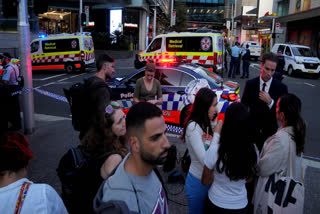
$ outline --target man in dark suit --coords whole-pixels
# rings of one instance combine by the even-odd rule
[[[272,135],[277,131],[278,127],[276,117],[276,104],[279,98],[284,94],[288,93],[287,86],[282,83],[274,78],[272,77],[275,72],[277,64],[277,56],[272,53],[268,53],[263,55],[261,63],[261,72],[260,76],[247,81],[244,90],[242,97],[241,102],[247,106],[253,123],[253,136],[255,139],[256,144],[259,150],[261,151],[264,142],[268,137]]]

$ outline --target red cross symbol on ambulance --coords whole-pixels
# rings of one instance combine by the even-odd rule
[[[209,37],[204,37],[201,41],[201,49],[204,51],[210,50],[209,49],[211,45],[211,41]]]

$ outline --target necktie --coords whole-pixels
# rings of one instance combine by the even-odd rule
[[[265,91],[266,83],[264,82],[263,84],[262,91]]]

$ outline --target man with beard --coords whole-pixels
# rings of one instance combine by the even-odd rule
[[[88,109],[87,115],[83,115],[79,138],[82,139],[86,133],[91,127],[96,126],[104,126],[104,120],[105,108],[110,102],[110,98],[111,90],[106,83],[107,80],[112,78],[115,72],[114,67],[115,60],[106,54],[102,54],[104,55],[100,55],[96,63],[97,68],[98,72],[93,76],[84,81],[89,89],[88,105],[89,111]],[[101,127],[103,131],[104,127]]]
[[[164,189],[159,179],[154,171],[154,167],[165,162],[170,145],[166,136],[166,125],[160,109],[153,104],[145,102],[139,102],[130,108],[126,118],[126,125],[128,138],[128,142],[130,146],[130,153],[124,159],[117,168],[114,174],[106,180],[101,186],[94,200],[94,209],[96,213],[155,213],[164,214],[168,213],[168,207]]]

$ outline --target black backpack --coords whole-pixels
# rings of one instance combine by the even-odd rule
[[[90,118],[88,112],[90,112],[90,95],[93,90],[102,87],[107,87],[108,89],[108,85],[104,83],[97,83],[89,86],[87,78],[86,80],[85,78],[83,83],[81,83],[81,82],[73,84],[69,89],[63,89],[65,95],[69,103],[70,108],[72,116],[72,123],[75,130],[80,131],[81,131],[83,127],[87,125]]]
[[[250,50],[248,49],[246,49],[246,53],[243,58],[243,60],[249,60],[250,58]]]
[[[59,162],[58,167],[56,170],[59,178],[61,182],[62,192],[61,196],[64,203],[69,213],[93,213],[92,201],[99,187],[103,180],[100,176],[100,168],[102,162],[92,158],[89,154],[84,152],[84,146],[78,146],[76,147],[71,147],[62,157]]]

